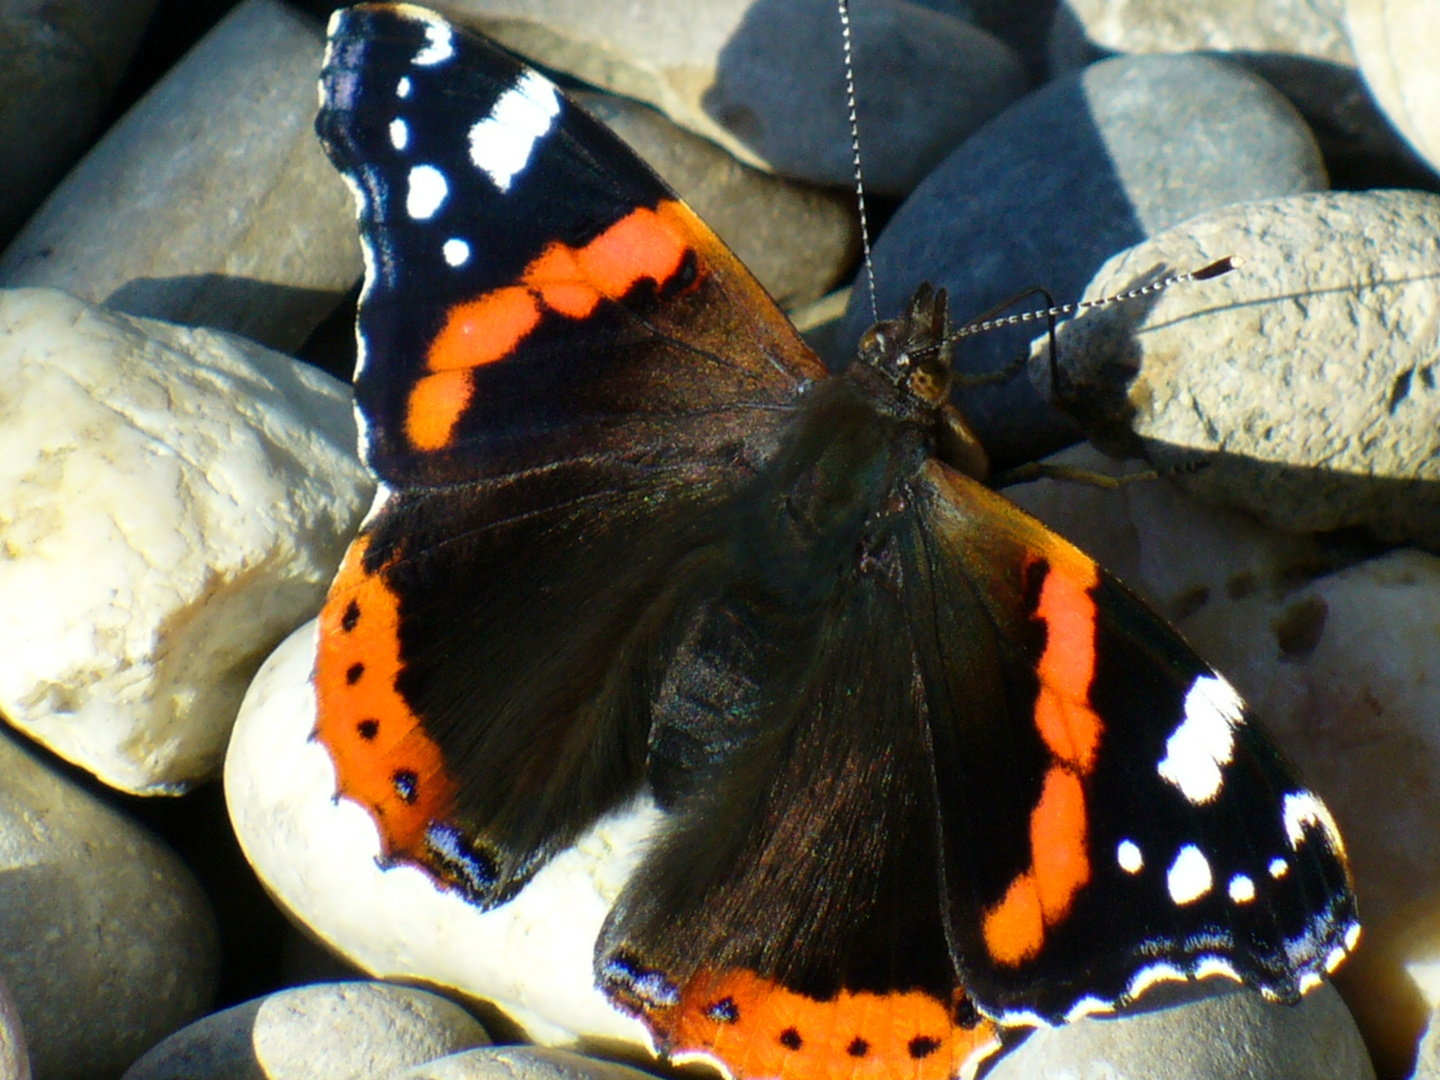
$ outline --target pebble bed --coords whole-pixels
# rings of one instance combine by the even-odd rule
[[[381,871],[370,818],[335,793],[327,754],[311,740],[313,615],[375,488],[357,457],[349,387],[360,261],[351,198],[312,133],[327,8],[320,1],[225,0],[195,8],[191,51],[173,56],[179,0],[118,0],[1,17],[0,170],[0,733],[0,1080],[228,1080],[232,1078],[644,1080],[643,1032],[593,988],[593,935],[644,843],[635,816],[600,823],[506,907],[483,916],[409,870]],[[957,369],[992,372],[1030,351],[1029,377],[962,391],[958,400],[1002,468],[1042,458],[1113,475],[1152,465],[1174,478],[1112,491],[1042,480],[1006,492],[1126,580],[1234,682],[1341,824],[1356,878],[1365,937],[1335,979],[1289,1009],[1245,992],[1037,1033],[990,1073],[999,1080],[1097,1076],[1151,1080],[1440,1078],[1440,622],[1440,16],[1431,0],[1066,0],[854,0],[854,37],[879,313],[893,315],[921,280],[947,287],[960,320],[1039,284],[1061,301],[1109,295],[1231,255],[1244,265],[1224,277],[1105,308],[1060,325],[1056,373],[1031,325],[967,339]],[[874,311],[859,257],[840,42],[833,0],[713,0],[640,6],[625,0],[454,0],[445,11],[576,80],[578,100],[625,136],[753,268],[829,365],[841,366]]]

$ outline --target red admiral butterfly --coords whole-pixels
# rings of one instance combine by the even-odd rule
[[[1223,976],[1292,1003],[1340,963],[1360,933],[1341,841],[1323,804],[1298,783],[1227,682],[1095,562],[986,487],[985,455],[951,404],[946,294],[922,286],[903,315],[870,329],[846,372],[831,377],[736,257],[613,135],[510,55],[416,7],[369,5],[338,13],[331,27],[318,132],[355,193],[367,264],[355,381],[364,455],[382,489],[327,598],[316,665],[320,739],[334,760],[340,793],[371,811],[387,862],[415,865],[483,910],[504,904],[600,816],[647,795],[666,824],[615,904],[595,947],[595,979],[615,1005],[643,1019],[662,1055],[718,1061],[733,1077],[947,1077],[969,1073],[1016,1029],[1124,1008],[1156,983]]]

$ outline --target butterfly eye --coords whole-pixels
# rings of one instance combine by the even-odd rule
[[[862,360],[872,361],[882,355],[886,347],[886,338],[881,328],[877,325],[866,330],[859,341],[858,350],[859,355]]]

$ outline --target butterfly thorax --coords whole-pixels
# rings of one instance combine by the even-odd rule
[[[901,318],[877,323],[861,338],[856,360],[842,375],[813,387],[802,403],[775,459],[742,498],[740,548],[770,592],[787,604],[818,600],[853,573],[885,572],[884,552],[890,527],[909,502],[908,485],[929,458],[937,458],[982,481],[989,469],[983,451],[949,400],[951,361],[945,291],[922,286]]]

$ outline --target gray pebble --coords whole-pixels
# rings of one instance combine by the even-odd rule
[[[1326,177],[1314,139],[1292,107],[1265,82],[1225,62],[1203,57],[1155,55],[1107,60],[1027,96],[951,154],[898,211],[874,248],[881,318],[899,311],[917,284],[925,279],[950,290],[953,322],[961,323],[1039,283],[1061,301],[1073,299],[1108,256],[1197,213],[1243,200],[1325,188]],[[1001,466],[1042,455],[1077,438],[1071,422],[1046,407],[1021,378],[1001,386],[963,390],[956,398]],[[957,372],[996,371],[1024,352],[1032,335],[1026,330],[993,332],[961,343],[956,354]],[[869,292],[858,286],[847,316],[846,340],[854,342],[870,320]],[[1021,310],[1045,306],[1034,297]]]
[[[323,48],[319,25],[276,0],[244,0],[91,151],[0,258],[0,286],[48,285],[131,314],[230,330],[283,350],[298,346],[362,272],[351,197],[314,138],[315,83]]]
[[[682,128],[655,109],[614,95],[591,92],[572,95],[585,109],[621,136],[700,216],[726,242],[783,308],[813,301],[830,289],[852,262],[860,240],[853,195],[780,178],[745,165],[713,143]]]
[[[1223,255],[1242,255],[1247,265],[1223,277],[1087,313],[1061,328],[1062,401],[1093,439],[1116,454],[1142,454],[1162,468],[1206,459],[1209,467],[1176,478],[1198,498],[1248,509],[1273,526],[1307,532],[1361,525],[1381,539],[1440,547],[1440,335],[1434,313],[1440,306],[1435,237],[1440,231],[1440,196],[1402,191],[1305,195],[1235,206],[1196,219],[1119,255],[1100,271],[1086,293],[1097,296],[1142,285],[1164,271],[1196,269]],[[1049,391],[1048,361],[1038,341],[1030,372],[1036,388]]]
[[[997,39],[959,20],[904,0],[871,0],[852,11],[855,74],[867,187],[880,193],[907,194],[948,151],[1022,94],[1026,83],[1019,59]],[[719,55],[715,79],[702,98],[706,111],[780,174],[843,187],[853,186],[853,150],[846,103],[843,55],[833,0],[773,0],[754,4]]]
[[[213,996],[218,964],[215,926],[206,899],[187,870],[163,844],[61,776],[33,750],[0,731],[0,850],[5,853],[5,873],[0,876],[0,969],[19,1008],[36,1080],[88,1080],[115,1075],[150,1045],[203,1010]]]
[[[560,1049],[532,1046],[504,1046],[483,1048],[441,1058],[395,1075],[389,1080],[650,1080],[651,1074],[619,1064]]]
[[[821,183],[851,185],[851,147],[846,113],[838,13],[832,0],[698,0],[684,4],[636,4],[628,0],[594,0],[581,6],[565,0],[453,0],[445,9],[453,18],[491,33],[515,51],[601,87],[652,104],[685,127],[724,146],[743,161]],[[861,119],[876,189],[906,191],[949,147],[1025,89],[1021,61],[997,39],[953,16],[964,8],[954,0],[919,5],[903,0],[869,0],[852,11],[857,74],[862,88]]]
[[[1215,50],[1296,55],[1353,65],[1354,61],[1344,26],[1344,0],[1161,0],[1067,0],[1055,7],[1049,44],[1052,67],[1057,73],[1086,65],[1103,52],[1142,53],[1171,53]]]
[[[1425,165],[1386,119],[1367,90],[1348,39],[1343,0],[1251,0],[1239,5],[1230,0],[1078,0],[1056,7],[1049,34],[1049,57],[1053,74],[1075,70],[1102,57],[1122,53],[1211,53],[1240,65],[1267,80],[1294,105],[1314,131],[1336,187],[1411,186],[1435,182]],[[1411,40],[1432,42],[1434,36],[1421,33]],[[1371,4],[1373,10],[1395,5]]]
[[[383,1080],[403,1069],[490,1042],[482,1026],[464,1010],[441,996],[426,991],[384,983],[350,982],[312,985],[284,991],[215,1013],[183,1029],[150,1050],[125,1073],[124,1080]]]
[[[0,162],[0,249],[85,149],[111,93],[116,87],[156,5],[156,0],[117,0],[99,4],[84,0],[50,0],[42,5],[29,0],[0,0]]]
[[[1327,983],[1291,1008],[1266,1002],[1257,994],[1241,991],[1115,1020],[1086,1019],[1063,1027],[1039,1031],[988,1074],[990,1080],[1231,1080],[1240,1076],[1252,1080],[1373,1080],[1375,1074],[1355,1024],[1336,990]]]

